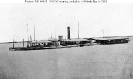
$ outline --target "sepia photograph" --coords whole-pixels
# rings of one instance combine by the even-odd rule
[[[82,0],[84,1],[76,0],[69,1],[65,0],[39,0],[34,0],[24,0],[26,3],[0,3],[0,79],[133,79],[133,3],[107,3],[107,0],[92,0]]]

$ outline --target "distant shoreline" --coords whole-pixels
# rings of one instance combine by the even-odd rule
[[[131,36],[105,36],[104,38],[108,38],[119,37],[133,37],[133,35],[129,35]],[[14,42],[0,42],[0,44],[7,44],[12,43]],[[23,41],[16,41],[13,43],[22,43]],[[92,38],[102,38],[104,37],[89,37]],[[24,42],[28,42],[29,41],[25,41]]]

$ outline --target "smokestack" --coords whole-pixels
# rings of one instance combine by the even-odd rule
[[[67,27],[67,39],[70,39],[70,27]]]

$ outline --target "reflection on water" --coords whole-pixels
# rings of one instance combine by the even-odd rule
[[[9,44],[1,44],[0,49],[0,79],[132,79],[132,68],[133,58],[132,53],[133,53],[131,44],[125,44],[111,45],[107,45],[101,46],[99,45],[84,47],[67,48],[61,49],[45,50],[25,51],[9,51],[8,48],[9,47],[13,45]]]

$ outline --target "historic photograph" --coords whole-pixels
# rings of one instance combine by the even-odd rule
[[[0,79],[133,79],[133,4],[131,3],[87,3],[7,3],[1,3],[0,6]]]

